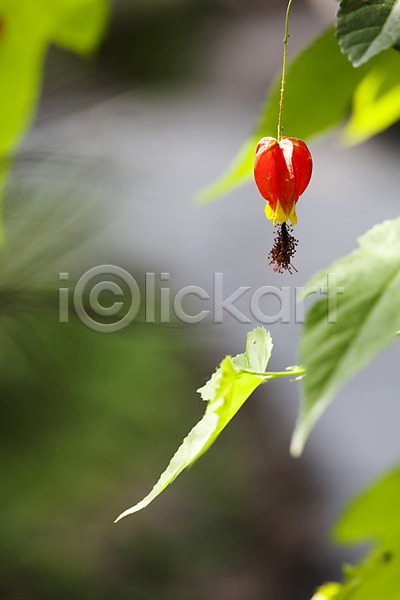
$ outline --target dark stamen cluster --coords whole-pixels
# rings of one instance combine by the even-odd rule
[[[268,255],[269,263],[270,265],[274,265],[274,271],[282,274],[285,270],[292,274],[292,269],[297,272],[297,269],[292,265],[291,260],[295,253],[299,241],[291,235],[293,228],[284,223],[276,228],[275,233],[274,245]]]

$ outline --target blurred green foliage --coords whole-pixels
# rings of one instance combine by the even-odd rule
[[[357,544],[368,542],[372,543],[374,547],[365,560],[354,567],[348,565],[344,566],[344,581],[342,585],[329,584],[321,588],[312,600],[377,600],[383,598],[388,598],[396,600],[400,597],[400,566],[399,562],[400,538],[399,500],[400,494],[400,471],[397,469],[379,481],[355,500],[345,512],[335,530],[335,537],[340,543]]]
[[[126,537],[111,524],[121,505],[123,494],[129,498],[143,488],[143,473],[158,468],[182,433],[181,423],[192,418],[192,403],[182,401],[195,374],[180,368],[181,352],[161,330],[150,333],[139,326],[125,335],[105,336],[90,332],[79,322],[60,326],[56,315],[48,311],[25,312],[21,310],[15,316],[1,319],[2,349],[0,364],[0,386],[4,418],[1,422],[1,480],[7,484],[2,490],[0,517],[2,536],[0,568],[0,590],[15,589],[41,598],[88,597],[107,598],[112,590],[122,598],[133,596],[123,591],[126,581],[113,581],[112,557],[107,552],[118,552],[118,545],[127,543]],[[162,377],[153,377],[155,371],[162,371]],[[134,556],[142,550],[138,546]]]
[[[400,80],[399,76],[400,64],[400,56],[398,52],[390,51],[381,55],[355,89],[351,117],[344,130],[344,140],[350,145],[359,143],[379,133],[393,124],[400,118]]]
[[[85,54],[93,51],[105,29],[108,17],[108,0],[17,0],[0,0],[0,85],[3,92],[0,97],[0,197],[4,186],[9,164],[12,154],[32,120],[40,93],[44,57],[50,43],[60,44],[71,50]]]

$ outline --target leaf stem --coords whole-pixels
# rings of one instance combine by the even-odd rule
[[[292,368],[288,368],[288,370],[280,372],[256,372],[252,370],[241,369],[241,371],[255,375],[261,376],[267,379],[282,377],[291,376],[291,377],[304,376],[306,372],[305,366],[296,366]]]
[[[281,139],[282,135],[282,117],[284,96],[285,86],[286,64],[287,60],[287,48],[289,36],[288,30],[289,14],[292,2],[292,0],[289,0],[286,13],[285,27],[284,48],[283,63],[282,74],[281,87],[280,104],[278,125],[277,138],[278,143]]]

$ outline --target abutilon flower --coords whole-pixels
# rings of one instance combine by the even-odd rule
[[[274,222],[278,221],[282,224],[289,219],[294,226],[297,222],[295,206],[299,197],[303,194],[309,183],[312,172],[312,160],[311,155],[305,143],[299,139],[282,137],[280,142],[271,137],[261,138],[257,146],[254,167],[255,180],[260,193],[267,202],[265,212],[267,217]]]
[[[312,158],[307,146],[301,139],[282,137],[279,142],[270,136],[262,139],[257,143],[254,167],[254,173],[256,184],[262,196],[267,202],[265,209],[266,217],[273,221],[275,226],[277,221],[281,226],[273,248],[269,254],[270,264],[275,263],[274,270],[280,272],[287,270],[291,272],[291,259],[296,250],[297,242],[290,234],[293,229],[288,230],[286,223],[290,220],[292,226],[297,223],[296,204],[299,198],[304,192],[308,185],[312,174]]]

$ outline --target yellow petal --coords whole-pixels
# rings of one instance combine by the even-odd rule
[[[273,221],[274,225],[276,224],[276,221],[283,223],[290,219],[293,226],[297,223],[297,220],[295,208],[295,203],[293,203],[292,207],[289,214],[285,212],[281,204],[278,200],[274,211],[267,202],[265,209],[265,211],[267,218]]]
[[[281,224],[288,220],[288,216],[278,200],[276,205],[275,214],[276,220],[278,220]]]
[[[293,226],[297,224],[296,205],[294,202],[288,218],[290,219],[292,226]]]
[[[267,203],[265,207],[265,211],[266,217],[274,222],[274,226],[275,224],[275,220],[276,220],[274,211],[273,211],[268,202]]]

